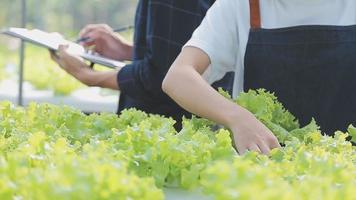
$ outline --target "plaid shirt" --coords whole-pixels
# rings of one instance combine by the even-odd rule
[[[137,9],[135,23],[133,62],[122,69],[118,74],[118,82],[121,92],[119,106],[119,113],[124,109],[133,107],[150,113],[159,114],[172,117],[179,121],[183,114],[188,114],[173,101],[162,91],[161,86],[163,80],[169,68],[180,52],[182,47],[190,38],[193,32],[200,24],[209,8],[216,0],[140,0]]]

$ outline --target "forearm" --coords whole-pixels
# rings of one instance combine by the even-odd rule
[[[193,67],[185,66],[172,66],[163,83],[163,90],[181,106],[187,110],[197,115],[214,121],[230,128],[232,127],[234,123],[244,115],[249,114],[246,110],[240,107],[236,104],[226,99],[212,88]]]
[[[71,73],[74,77],[84,84],[88,86],[92,86],[96,87],[107,88],[117,90],[119,90],[119,86],[117,80],[117,76],[118,70],[110,71],[95,71],[91,69],[83,69],[83,70]]]
[[[119,90],[119,88],[117,80],[117,76],[118,72],[123,68],[119,66],[116,70],[108,71],[96,71],[92,69],[84,63],[82,58],[68,54],[66,51],[66,47],[61,45],[58,50],[57,54],[51,53],[51,58],[61,66],[61,68],[81,82],[86,85],[91,86],[95,86],[104,88],[108,88],[116,90]]]
[[[233,102],[228,100],[217,92],[203,79],[201,75],[207,68],[211,62],[209,56],[199,49],[192,47],[186,47],[178,57],[166,76],[162,86],[163,90],[185,109],[202,117],[207,118],[227,127],[232,131],[234,143],[239,153],[243,153],[249,150],[260,152],[266,154],[272,149],[280,146],[277,139],[269,129],[264,125],[251,113]]]
[[[131,61],[132,61],[133,53],[133,51],[134,47],[132,43],[127,43],[126,46],[127,51],[126,49],[127,54],[125,55],[126,59],[124,60]]]

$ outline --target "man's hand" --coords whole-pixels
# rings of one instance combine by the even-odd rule
[[[68,73],[76,78],[80,81],[86,84],[87,84],[88,80],[87,82],[85,75],[88,71],[91,71],[90,67],[84,63],[83,59],[79,57],[74,55],[68,54],[67,50],[68,46],[64,45],[60,45],[58,52],[50,51],[51,58],[54,61],[63,69]]]
[[[117,72],[122,68],[117,68],[117,70],[107,71],[102,72],[100,71],[95,71],[83,62],[83,59],[77,56],[74,56],[68,53],[67,50],[68,47],[62,44],[57,52],[50,51],[51,57],[58,65],[71,75],[84,84],[88,86],[94,86],[113,89],[118,90],[119,88],[117,81]]]
[[[93,45],[95,51],[103,56],[117,60],[132,60],[132,44],[124,39],[123,37],[118,34],[113,32],[112,28],[105,24],[90,24],[82,29],[79,35],[80,38],[85,38],[85,40],[79,44],[81,44],[85,47],[92,47]]]

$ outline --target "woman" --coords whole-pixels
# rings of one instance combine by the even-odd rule
[[[86,85],[115,89],[121,91],[119,107],[119,114],[123,109],[136,108],[151,113],[164,115],[180,121],[183,115],[190,115],[186,111],[181,108],[173,101],[161,90],[161,86],[163,79],[169,68],[179,53],[183,45],[188,41],[196,27],[200,24],[209,8],[215,0],[181,0],[177,1],[157,0],[140,0],[136,12],[134,44],[127,41],[113,31],[109,26],[101,24],[87,25],[80,33],[80,38],[87,38],[82,44],[85,46],[95,46],[95,51],[109,58],[120,60],[130,60],[132,63],[116,70],[103,72],[93,70],[78,58],[68,54],[65,47],[62,46],[57,53],[58,56],[52,55],[52,58],[64,69],[70,74]],[[225,78],[215,85],[229,90],[232,84],[233,74],[228,74]]]
[[[350,0],[219,0],[212,7],[203,21],[172,66],[163,83],[163,90],[184,108],[196,114],[213,120],[232,129],[238,151],[242,153],[249,149],[267,154],[270,150],[279,146],[278,141],[272,133],[248,111],[237,105],[225,99],[210,87],[208,83],[221,77],[224,72],[231,70],[235,70],[234,96],[244,90],[264,88],[275,93],[283,104],[304,124],[310,121],[313,116],[325,132],[329,134],[338,129],[343,129],[356,120],[356,95],[352,92],[356,87],[356,1]]]

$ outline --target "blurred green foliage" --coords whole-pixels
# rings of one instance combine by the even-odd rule
[[[18,51],[17,51],[13,49],[12,50],[3,45],[0,45],[0,80],[2,80],[8,78],[9,78],[11,70],[6,70],[7,66],[14,65],[16,65],[18,62]],[[0,41],[1,43],[1,39]]]
[[[105,23],[114,28],[118,28],[133,25],[137,0],[46,0],[26,0],[27,6],[27,28],[38,28],[43,30],[59,32],[70,40],[75,40],[77,35],[81,28],[87,24],[96,23]],[[61,69],[55,63],[51,61],[47,50],[29,44],[26,45],[25,60],[25,80],[28,81],[38,89],[49,89],[54,91],[58,95],[66,95],[79,88],[84,86]],[[18,71],[19,55],[18,50],[19,42],[9,37],[0,35],[0,80],[11,78],[15,78]],[[13,27],[19,27],[21,19],[21,0],[0,0],[0,6],[1,10],[0,15],[0,28]],[[132,40],[133,31],[129,30],[122,33],[125,38]],[[96,67],[100,70],[106,70],[102,67]]]
[[[49,53],[46,49],[31,45],[26,46],[25,73],[25,80],[30,82],[34,86],[38,89],[48,89],[53,90],[55,94],[60,95],[68,95],[73,91],[84,86],[74,78],[70,76],[55,63],[50,59]]]
[[[134,16],[137,0],[49,0],[26,0],[27,6],[27,21],[28,27],[33,27],[50,31],[58,31],[68,36],[69,34],[76,33],[84,26],[91,23],[106,23],[115,28],[117,28],[133,24]],[[21,26],[21,0],[0,0],[0,6],[1,10],[0,15],[0,28],[12,26]]]

